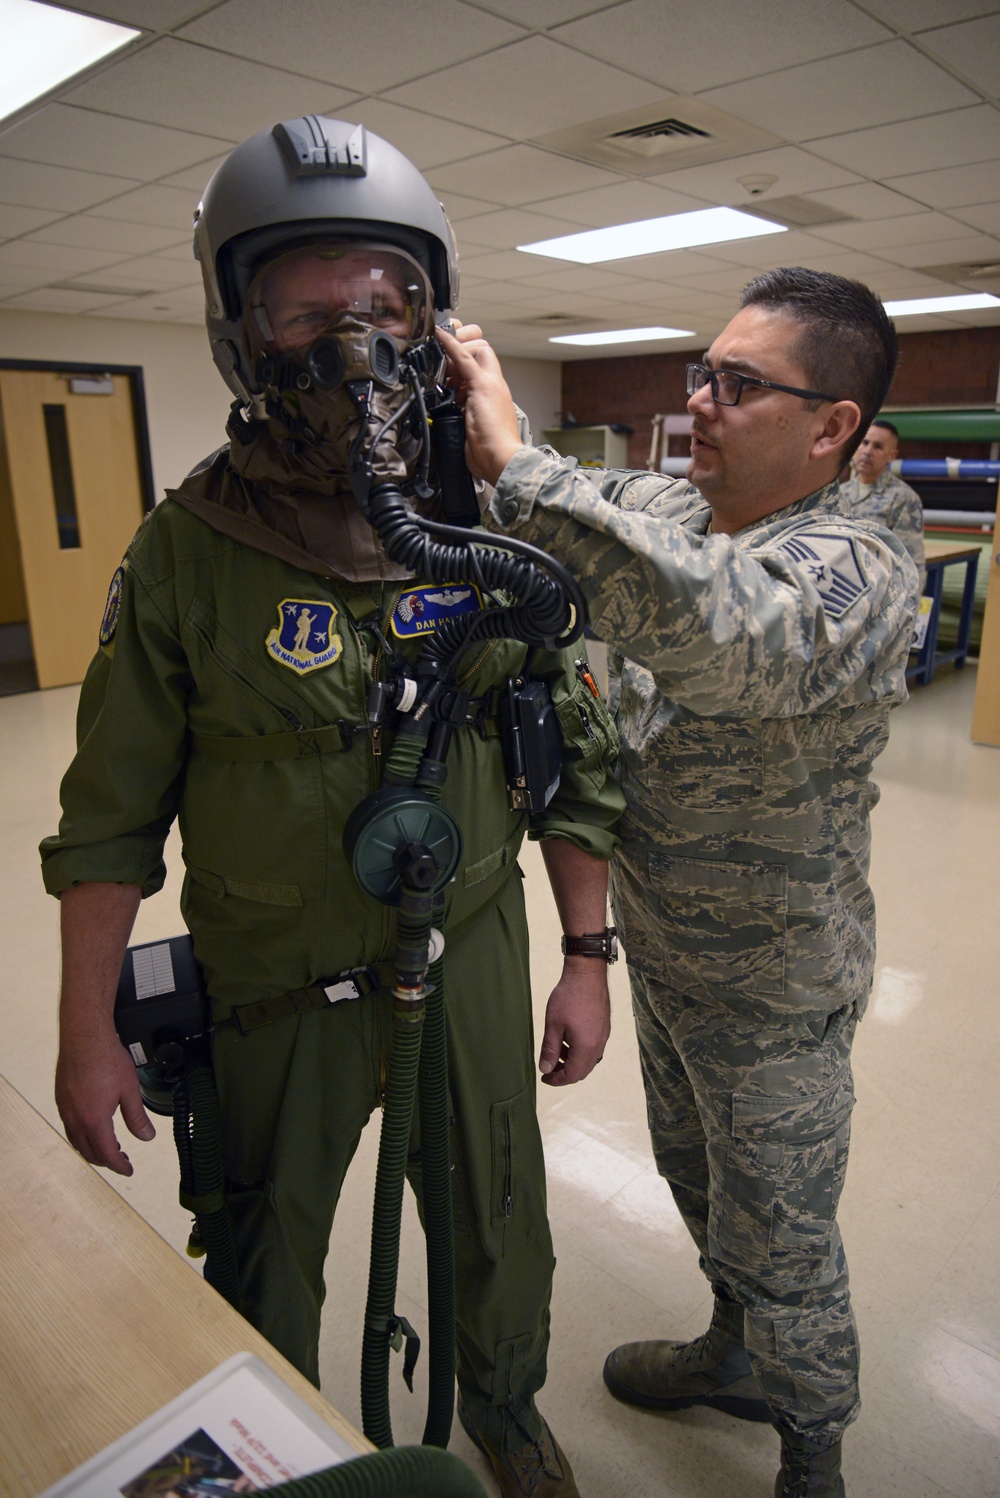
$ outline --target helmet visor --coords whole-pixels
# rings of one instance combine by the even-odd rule
[[[428,276],[409,254],[390,247],[341,241],[318,242],[286,252],[262,267],[251,284],[245,308],[252,342],[274,353],[290,352],[309,345],[346,314],[406,342],[422,340],[431,333],[433,298]]]

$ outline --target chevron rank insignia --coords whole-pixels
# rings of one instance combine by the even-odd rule
[[[270,630],[265,641],[266,649],[278,662],[299,674],[303,675],[336,661],[343,652],[342,637],[332,630],[338,611],[331,603],[309,599],[286,599],[278,605],[278,625]]]
[[[827,613],[834,618],[840,618],[866,590],[868,586],[857,557],[854,540],[841,534],[809,531],[808,539],[799,534],[785,540],[777,549],[799,566],[813,584]]]
[[[446,584],[419,587],[403,594],[393,613],[391,621],[392,632],[400,639],[433,631],[441,624],[453,618],[481,610],[482,602],[478,588],[469,584]]]

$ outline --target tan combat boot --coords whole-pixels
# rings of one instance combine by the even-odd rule
[[[717,1294],[710,1330],[692,1342],[648,1341],[625,1344],[612,1351],[604,1365],[603,1378],[612,1395],[625,1402],[652,1409],[682,1409],[701,1404],[745,1420],[763,1422],[772,1418],[743,1346],[743,1308],[738,1303],[721,1299]]]
[[[845,1488],[841,1473],[841,1445],[839,1441],[829,1447],[818,1447],[807,1441],[782,1434],[781,1469],[776,1479],[774,1494],[776,1498],[845,1498]]]
[[[481,1429],[474,1425],[460,1397],[458,1403],[459,1420],[471,1440],[489,1459],[500,1487],[502,1498],[581,1498],[566,1456],[531,1399],[514,1407],[492,1408],[487,1411],[487,1428]]]

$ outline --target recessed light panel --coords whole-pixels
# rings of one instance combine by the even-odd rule
[[[885,310],[890,316],[895,317],[940,312],[955,312],[985,308],[1000,307],[1000,298],[986,293],[978,294],[950,295],[928,298],[903,300],[883,303]]]
[[[666,251],[786,232],[786,227],[728,207],[717,207],[607,227],[518,246],[519,251],[586,264],[590,264],[648,255]]]
[[[553,343],[577,345],[601,345],[660,340],[694,336],[693,331],[662,327],[643,328],[592,332],[550,337],[548,341]]]
[[[138,30],[32,0],[0,0],[0,33],[4,40],[0,52],[0,119],[7,118],[35,99],[46,94],[69,78],[91,66],[140,35]]]

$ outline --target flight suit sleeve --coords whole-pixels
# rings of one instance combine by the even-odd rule
[[[578,670],[575,661],[587,662],[583,642],[562,652],[539,652],[532,658],[532,674],[548,681],[563,740],[563,760],[559,786],[545,811],[530,818],[529,839],[564,838],[595,857],[609,860],[619,840],[614,830],[626,804],[612,770],[619,748],[618,734],[604,702],[587,683],[589,668]]]
[[[824,515],[822,554],[811,559],[780,539],[747,546],[726,535],[699,536],[659,514],[617,506],[631,481],[616,474],[599,475],[596,482],[536,450],[520,449],[500,476],[492,508],[493,519],[549,551],[574,573],[587,596],[594,632],[614,649],[651,671],[662,693],[698,715],[737,714],[756,718],[796,716],[834,703],[848,684],[874,672],[902,671],[917,603],[917,571],[900,543],[886,531],[858,527],[840,515]]]
[[[58,834],[45,839],[40,849],[45,887],[52,895],[81,882],[115,882],[140,885],[144,897],[156,892],[164,883],[163,845],[177,810],[187,747],[186,702],[189,676],[176,629],[163,610],[162,592],[156,602],[127,557],[122,569],[120,610],[114,637],[100,647],[83,682],[77,718],[77,751],[61,785],[62,814]]]

